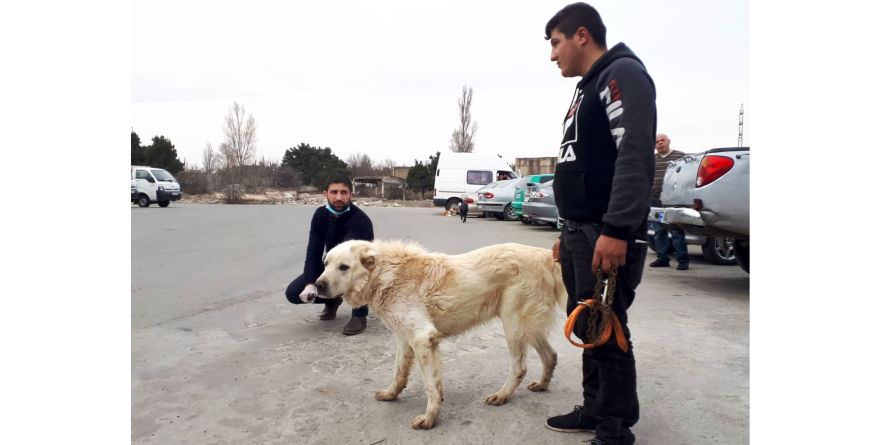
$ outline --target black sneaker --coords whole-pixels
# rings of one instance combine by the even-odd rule
[[[676,269],[679,270],[688,270],[689,268],[689,263],[679,263]]]
[[[649,264],[650,267],[669,267],[669,260],[656,259],[656,260]]]
[[[567,414],[552,417],[547,419],[546,426],[552,430],[562,432],[594,432],[597,425],[584,415],[583,406],[576,405],[573,411]]]
[[[343,299],[340,297],[325,303],[325,308],[318,319],[326,321],[335,319],[338,307],[343,303]]]

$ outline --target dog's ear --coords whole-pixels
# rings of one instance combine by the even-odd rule
[[[373,247],[372,245],[364,245],[359,247],[358,253],[360,261],[364,268],[371,271],[375,266],[377,262],[378,253]]]

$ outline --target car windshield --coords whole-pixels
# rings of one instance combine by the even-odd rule
[[[151,171],[158,181],[175,181],[174,177],[169,173],[165,170],[161,169],[152,169]]]
[[[497,183],[496,182],[492,182],[478,189],[477,191],[485,190],[487,189],[496,187]]]

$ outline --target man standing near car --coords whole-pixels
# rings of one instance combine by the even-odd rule
[[[654,169],[653,153],[649,149],[654,145],[656,128],[655,87],[640,59],[622,42],[607,50],[605,27],[597,11],[586,3],[574,3],[563,8],[547,22],[544,35],[552,43],[551,57],[564,77],[581,77],[563,123],[563,137],[555,173],[554,192],[557,208],[565,223],[560,236],[552,249],[555,260],[561,261],[563,278],[568,294],[567,311],[572,312],[578,301],[593,297],[597,271],[618,273],[612,309],[622,325],[628,346],[626,353],[617,346],[615,336],[598,348],[583,350],[583,402],[570,413],[549,418],[546,427],[562,432],[593,431],[597,434],[591,444],[633,444],[635,439],[630,429],[639,419],[635,360],[628,325],[627,309],[631,305],[642,276],[646,252],[645,233]],[[587,317],[585,311],[575,324],[575,334],[587,344]]]
[[[337,309],[342,303],[342,298],[328,299],[318,299],[314,282],[323,272],[323,254],[343,242],[349,240],[361,240],[372,241],[374,237],[372,222],[366,214],[351,202],[353,186],[348,176],[340,175],[329,178],[326,183],[324,194],[327,200],[327,205],[316,209],[311,221],[307,250],[303,274],[291,282],[285,292],[286,298],[293,304],[310,303],[325,303],[325,308],[320,316],[320,320],[335,320]],[[352,309],[352,317],[342,330],[345,335],[355,335],[365,330],[368,311],[367,305]]]
[[[649,226],[654,232],[654,248],[658,258],[650,264],[649,267],[669,267],[668,246],[672,243],[676,252],[678,264],[677,270],[687,270],[689,266],[689,255],[684,230],[677,228],[668,231],[660,222],[650,221]],[[678,160],[686,154],[670,148],[670,140],[668,136],[660,133],[656,136],[655,147],[655,176],[653,185],[651,205],[655,207],[662,207],[661,196],[663,181],[669,162]],[[668,234],[670,231],[670,243]]]

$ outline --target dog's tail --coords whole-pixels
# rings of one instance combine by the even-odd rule
[[[550,268],[551,279],[553,282],[555,296],[558,304],[562,310],[566,311],[568,295],[562,276],[562,267],[560,262],[551,261],[552,266]]]

